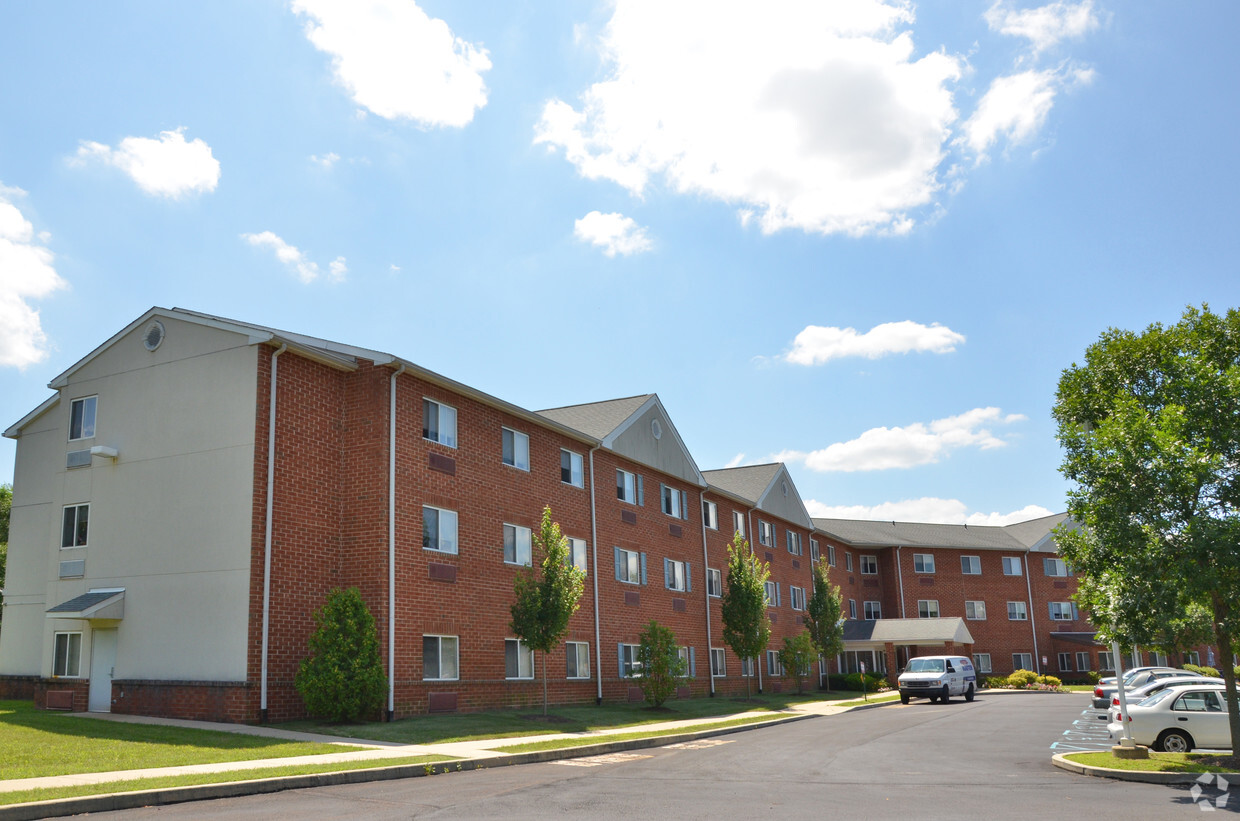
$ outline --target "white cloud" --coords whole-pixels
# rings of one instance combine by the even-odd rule
[[[928,326],[910,320],[877,325],[868,332],[859,333],[853,328],[808,326],[795,337],[792,349],[782,357],[790,363],[804,365],[819,365],[836,358],[855,357],[874,359],[889,355],[914,352],[945,353],[955,352],[957,345],[965,342],[965,336],[937,323]]]
[[[882,427],[869,429],[855,439],[832,444],[823,449],[810,452],[786,451],[773,456],[772,460],[786,462],[801,461],[811,470],[822,472],[850,472],[907,468],[939,462],[953,451],[966,447],[987,450],[1005,446],[1007,442],[992,433],[990,426],[1011,424],[1027,419],[1022,414],[1003,414],[997,407],[974,409],[958,415],[924,423],[916,423],[903,427]]]
[[[309,284],[320,278],[321,272],[318,264],[310,260],[302,251],[286,242],[279,236],[270,231],[266,231],[256,234],[244,233],[240,236],[252,246],[272,249],[278,260],[291,270],[302,283]],[[328,265],[328,278],[334,282],[342,282],[347,274],[347,265],[344,256],[339,256]]]
[[[575,221],[574,234],[578,239],[602,248],[606,256],[613,257],[617,254],[626,255],[648,251],[652,248],[652,244],[646,233],[646,229],[640,226],[632,219],[617,213],[604,214],[598,211],[592,211],[582,218]]]
[[[1086,0],[1080,3],[1055,2],[1038,8],[1018,10],[1007,8],[1003,2],[996,2],[984,15],[990,28],[1003,34],[1027,38],[1030,42],[1035,54],[1051,48],[1064,39],[1079,39],[1099,26],[1100,22],[1094,11],[1092,0]]]
[[[325,169],[330,169],[340,160],[340,156],[332,151],[324,155],[311,155],[309,160]]]
[[[317,49],[331,55],[335,79],[359,105],[385,119],[410,119],[426,126],[465,126],[487,102],[487,90],[481,74],[492,67],[485,49],[457,37],[443,20],[429,17],[413,0],[292,0],[291,9],[307,18],[304,27],[306,36]]]
[[[964,142],[981,157],[1002,135],[1013,143],[1022,143],[1041,129],[1052,107],[1063,78],[1056,70],[1028,71],[995,79],[971,116],[962,126]]]
[[[735,455],[728,463],[724,465],[724,468],[732,468],[740,466],[744,463],[745,457],[745,453],[741,452]]]
[[[215,191],[220,177],[220,164],[213,156],[211,147],[200,138],[186,142],[183,127],[173,131],[161,131],[158,138],[126,137],[114,148],[97,142],[83,141],[71,163],[82,166],[90,161],[100,161],[119,168],[132,178],[145,193],[174,199],[189,194]]]
[[[969,512],[967,506],[959,500],[933,497],[924,497],[893,502],[886,502],[871,506],[863,505],[832,506],[813,500],[806,500],[806,507],[812,517],[885,521],[1003,526],[1051,515],[1052,511],[1037,505],[1029,505],[1019,510],[1007,513],[993,513]]]
[[[49,237],[43,231],[36,237],[32,226],[13,201],[26,195],[23,190],[0,185],[0,367],[16,367],[21,369],[41,361],[48,355],[46,335],[41,326],[39,314],[30,304],[31,300],[43,298],[67,285],[53,268],[54,254],[44,246]]]

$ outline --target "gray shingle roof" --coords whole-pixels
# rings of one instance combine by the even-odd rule
[[[83,594],[53,607],[47,610],[48,613],[79,613],[90,609],[111,599],[124,596],[124,590],[109,590],[107,591],[94,591]]]
[[[604,439],[625,421],[654,395],[646,394],[626,398],[541,410],[536,413],[558,423],[582,432],[597,439]]]
[[[1002,527],[872,521],[814,518],[814,524],[818,529],[850,545],[928,547],[957,547],[1024,550],[1025,546]]]
[[[782,466],[781,462],[769,464],[712,470],[701,472],[708,484],[732,495],[748,500],[751,504],[755,504],[767,489]]]

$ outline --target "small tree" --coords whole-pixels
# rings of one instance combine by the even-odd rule
[[[635,674],[646,701],[654,708],[660,707],[674,692],[680,678],[687,674],[685,659],[681,658],[673,631],[652,619],[639,636],[637,659],[640,665],[640,672]]]
[[[302,696],[310,714],[335,722],[352,721],[374,713],[382,705],[387,686],[375,622],[356,587],[330,592],[324,605],[314,615],[316,629],[309,641],[310,656],[303,659],[295,679],[295,687]]]
[[[824,556],[812,565],[813,590],[807,603],[805,620],[811,639],[819,654],[828,659],[843,652],[843,600],[840,588],[830,582],[830,564]],[[826,678],[828,691],[830,682],[829,674]]]
[[[552,521],[550,506],[545,506],[540,531],[533,539],[531,568],[518,573],[514,582],[515,600],[510,609],[511,617],[510,628],[531,650],[542,654],[543,674],[544,717],[548,709],[546,656],[561,640],[567,632],[570,619],[577,610],[584,590],[585,571],[572,565],[567,539],[562,535],[559,524]]]
[[[0,484],[0,590],[4,588],[7,557],[7,548],[12,496],[12,486],[8,484]],[[0,619],[3,614],[2,597],[0,595]]]
[[[785,637],[783,641],[784,646],[779,651],[779,659],[785,670],[786,674],[790,674],[795,680],[798,694],[803,692],[803,682],[816,658],[818,651],[808,630],[793,637]]]
[[[770,624],[767,608],[765,584],[769,576],[769,565],[764,561],[759,560],[750,548],[749,543],[737,532],[729,549],[729,566],[721,601],[724,641],[740,659],[756,659],[767,646],[770,636]],[[747,698],[751,695],[749,677],[746,677]]]

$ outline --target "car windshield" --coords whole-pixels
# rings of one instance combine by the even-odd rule
[[[1139,702],[1137,706],[1148,707],[1153,706],[1170,697],[1176,692],[1171,689],[1164,689]]]
[[[944,672],[944,661],[941,659],[914,659],[909,662],[906,672],[926,672],[937,673]]]

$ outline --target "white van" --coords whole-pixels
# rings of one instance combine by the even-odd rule
[[[976,673],[971,659],[960,656],[925,656],[911,659],[897,679],[902,704],[908,704],[911,697],[928,697],[931,702],[939,700],[946,703],[952,695],[963,696],[966,701],[973,701],[976,690]]]

